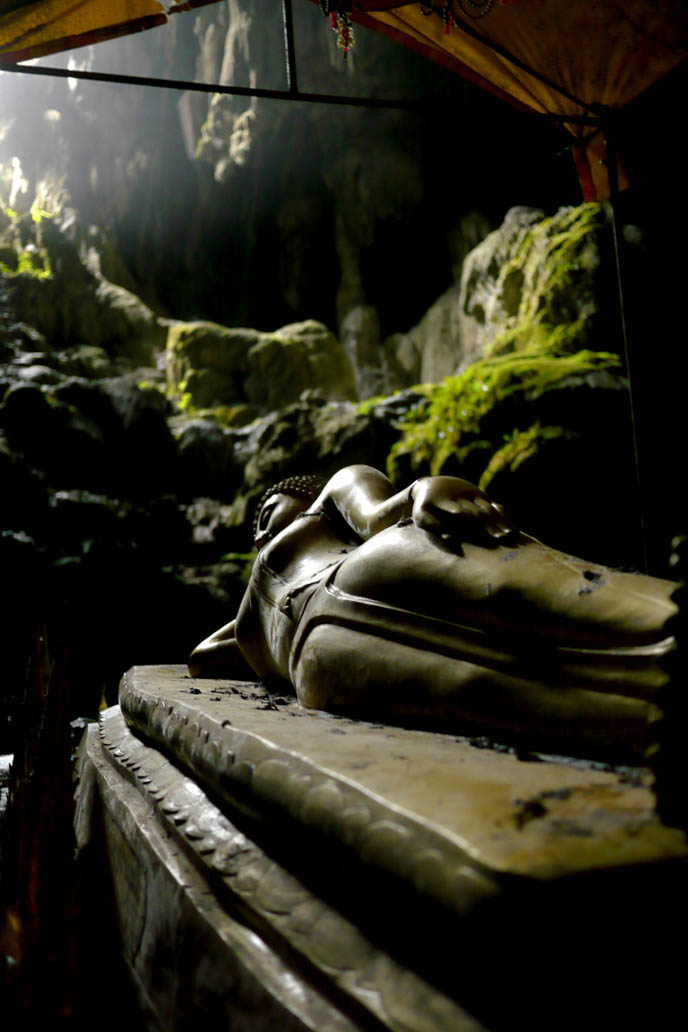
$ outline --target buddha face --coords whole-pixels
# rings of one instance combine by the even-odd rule
[[[256,528],[255,539],[255,547],[259,550],[287,526],[291,524],[298,515],[306,511],[311,503],[308,499],[298,498],[288,494],[280,493],[275,493],[266,500],[260,511]]]

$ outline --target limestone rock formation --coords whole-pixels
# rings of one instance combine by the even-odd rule
[[[283,327],[271,334],[249,329],[233,329],[206,322],[170,324],[167,341],[167,374],[169,386],[196,408],[219,406],[254,405],[256,413],[261,410],[277,408],[296,401],[304,390],[315,389],[330,399],[353,399],[356,395],[352,367],[338,340],[322,323],[311,320]]]
[[[352,308],[375,306],[385,334],[417,319],[437,286],[451,280],[450,233],[462,216],[441,220],[428,217],[427,206],[441,200],[428,197],[423,180],[436,152],[448,153],[448,144],[433,118],[417,120],[402,112],[272,104],[268,101],[215,95],[206,106],[194,103],[191,138],[196,134],[195,159],[212,168],[214,181],[241,198],[241,211],[255,247],[251,262],[260,254],[261,262],[234,269],[235,285],[242,285],[250,316],[267,273],[276,288],[270,301],[274,311],[314,314],[338,330]],[[390,94],[390,81],[397,80],[394,90],[415,98],[441,90],[459,95],[457,84],[403,50],[364,32],[346,63],[324,19],[308,5],[293,5],[301,88],[326,93]],[[198,69],[213,67],[221,80],[279,88],[284,86],[278,11],[260,11],[240,0],[230,0],[226,25],[218,26],[214,12],[200,15]],[[416,266],[403,258],[412,240],[424,256]],[[274,214],[269,237],[263,230],[269,206]]]
[[[229,501],[241,489],[243,475],[236,449],[238,434],[234,429],[221,426],[212,416],[217,413],[211,412],[211,418],[194,417],[171,421],[176,444],[177,459],[176,476],[177,483],[176,490],[180,498],[186,500],[201,496],[209,496]]]
[[[563,208],[549,218],[542,210],[522,207],[512,208],[507,214],[501,227],[488,235],[464,260],[458,310],[458,331],[462,344],[462,368],[483,355],[525,350],[545,344],[561,353],[572,353],[584,347],[615,349],[605,335],[611,313],[616,313],[612,262],[601,261],[602,254],[609,258],[609,231],[604,208],[596,204],[586,204],[576,208]]]
[[[575,208],[565,207],[548,217],[542,209],[520,207],[509,209],[501,225],[490,233],[488,221],[477,215],[463,219],[460,238],[455,239],[457,280],[430,306],[416,327],[388,338],[378,363],[393,367],[398,376],[394,386],[415,382],[432,383],[463,370],[484,356],[545,347],[560,355],[584,348],[615,350],[620,349],[616,296],[606,211],[601,205],[585,204]],[[630,248],[638,251],[638,232],[627,234]]]
[[[341,324],[342,345],[353,366],[357,396],[362,399],[390,393],[399,388],[417,381],[415,360],[410,367],[404,368],[399,356],[404,353],[402,344],[393,339],[388,342],[381,341],[379,316],[375,308],[369,305],[359,305],[350,309]]]
[[[283,476],[305,471],[316,471],[322,475],[330,475],[342,466],[354,463],[366,463],[383,468],[390,448],[397,436],[395,425],[402,413],[406,413],[417,400],[415,392],[409,391],[375,404],[362,406],[344,402],[326,402],[322,396],[306,395],[298,402],[272,413],[245,429],[243,439],[237,446],[239,454],[244,457],[244,487],[252,492],[278,481]]]
[[[356,394],[352,367],[338,340],[323,324],[311,320],[283,327],[272,334],[264,334],[259,342],[249,351],[248,364],[247,393],[250,400],[274,409],[296,400],[304,390],[314,389],[330,400],[354,399]]]
[[[390,345],[393,349],[398,361],[417,382],[436,382],[454,373],[462,358],[462,346],[458,316],[460,285],[455,283],[441,295],[428,310],[419,323],[405,334],[399,334]]]
[[[95,268],[84,261],[69,229],[73,224],[73,212],[62,212],[55,218],[35,215],[5,216],[6,225],[0,234],[0,265],[6,296],[16,321],[30,325],[33,332],[50,341],[50,350],[57,354],[54,365],[67,369],[95,363],[101,373],[108,364],[116,364],[116,359],[128,360],[140,366],[153,365],[155,353],[164,342],[165,330],[151,310],[135,295],[123,287],[109,281]]]
[[[171,324],[168,330],[166,364],[168,385],[182,395],[187,394],[195,407],[206,407],[215,404],[229,404],[246,399],[244,384],[246,373],[248,351],[260,340],[260,332],[248,329],[230,329],[210,322],[178,323]]]
[[[414,382],[436,382],[453,373],[467,361],[466,346],[463,339],[460,312],[461,279],[465,261],[489,234],[492,226],[488,218],[479,212],[473,211],[463,216],[458,224],[450,229],[448,236],[452,262],[453,283],[428,309],[418,324],[406,333],[398,334],[387,341],[387,349],[392,351],[397,364],[403,371],[403,382],[407,385]]]

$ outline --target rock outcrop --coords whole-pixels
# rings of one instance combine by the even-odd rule
[[[613,263],[602,259],[610,257],[609,230],[604,206],[587,204],[576,208],[563,208],[549,218],[542,210],[522,207],[512,208],[499,228],[487,236],[467,257],[463,265],[457,319],[462,352],[461,368],[482,356],[545,346],[562,353],[572,353],[585,347],[614,350],[615,344],[609,342],[610,315],[617,313]]]
[[[80,369],[97,369],[102,373],[122,362],[142,366],[154,364],[154,357],[165,341],[165,328],[151,310],[135,294],[103,277],[98,265],[80,253],[78,239],[74,239],[74,213],[67,209],[55,213],[55,217],[32,214],[4,216],[5,225],[0,231],[0,265],[6,301],[16,323],[30,326],[27,342],[47,342],[54,357],[51,363],[59,371],[74,372]]]

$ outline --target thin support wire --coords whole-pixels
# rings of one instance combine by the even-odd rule
[[[621,249],[621,236],[618,215],[618,204],[619,192],[616,144],[616,135],[612,117],[607,113],[603,127],[610,192],[611,227],[613,239],[620,320],[624,356],[629,389],[629,405],[637,490],[642,570],[647,574],[648,566],[644,496],[635,401],[633,387],[633,375],[629,348],[623,286],[623,265]]]

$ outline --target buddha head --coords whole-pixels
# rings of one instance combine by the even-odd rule
[[[313,475],[300,475],[286,478],[268,489],[261,498],[257,507],[253,527],[254,544],[259,550],[294,520],[297,516],[306,511],[315,500],[326,483],[326,479]]]

